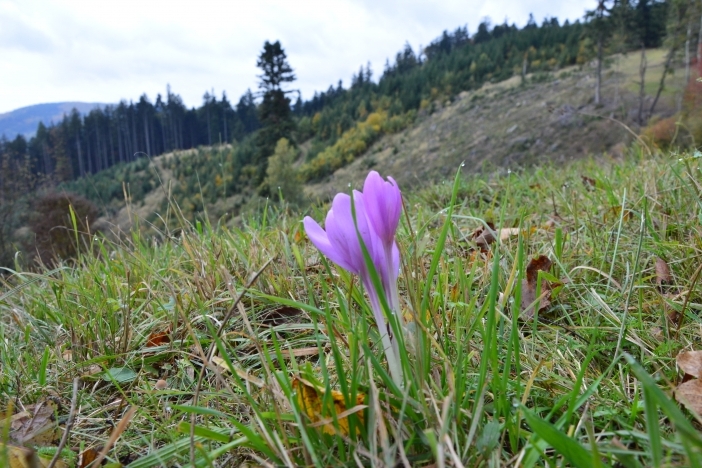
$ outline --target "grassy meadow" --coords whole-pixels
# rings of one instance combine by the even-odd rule
[[[323,259],[307,239],[300,221],[306,213],[321,222],[329,206],[319,206],[304,214],[273,203],[233,228],[186,222],[172,203],[168,215],[179,220],[180,228],[147,238],[138,230],[118,243],[95,236],[75,260],[36,272],[8,271],[0,290],[0,411],[6,414],[52,398],[60,424],[72,423],[59,463],[88,466],[70,455],[104,451],[109,464],[140,468],[156,466],[524,466],[702,466],[702,418],[674,400],[673,391],[683,378],[675,363],[679,352],[700,349],[702,298],[702,167],[696,154],[653,155],[634,149],[621,159],[589,159],[493,176],[464,175],[416,192],[404,186],[404,210],[397,236],[401,251],[400,298],[403,311],[395,326],[403,360],[405,383],[400,387],[390,378],[366,297],[357,279]],[[11,441],[14,429],[5,423],[1,440]],[[12,453],[0,449],[0,465],[7,466]],[[495,228],[493,243],[484,236],[487,225]],[[47,445],[56,446],[63,430]]]

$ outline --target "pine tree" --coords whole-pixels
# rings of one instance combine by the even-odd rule
[[[257,136],[258,153],[256,162],[260,169],[258,182],[261,182],[264,174],[267,158],[272,155],[277,142],[282,138],[290,139],[294,129],[294,122],[291,115],[290,100],[286,95],[292,91],[282,89],[285,84],[293,82],[296,78],[291,67],[288,63],[286,55],[279,41],[272,43],[265,41],[264,48],[258,59],[257,65],[263,72],[259,77],[259,87],[263,94],[262,102],[259,107],[259,117],[262,127]]]

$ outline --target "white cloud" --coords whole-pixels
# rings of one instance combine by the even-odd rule
[[[444,29],[452,30],[465,24],[474,33],[483,17],[490,16],[494,25],[507,19],[523,26],[531,11],[539,24],[545,16],[574,19],[581,17],[592,1],[582,0],[555,3],[536,0],[484,0],[435,2],[411,0],[325,0],[193,1],[160,0],[80,1],[0,0],[0,53],[4,70],[0,77],[0,113],[34,103],[64,101],[116,102],[122,99],[137,99],[145,91],[153,101],[157,92],[164,93],[167,83],[190,106],[200,105],[204,92],[214,89],[217,95],[226,90],[230,100],[235,101],[248,88],[256,89],[256,59],[265,40],[280,40],[299,79],[294,84],[307,98],[342,79],[347,87],[353,72],[370,60],[377,79],[387,58],[392,59],[407,40],[415,49],[439,36]]]

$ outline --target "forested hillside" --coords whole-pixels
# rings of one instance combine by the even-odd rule
[[[263,72],[258,92],[246,91],[234,106],[224,93],[220,99],[208,92],[201,107],[187,110],[178,95],[168,89],[165,96],[157,96],[153,103],[145,94],[137,101],[96,109],[83,118],[75,112],[53,127],[39,126],[36,136],[28,141],[21,137],[0,140],[0,213],[5,222],[0,239],[6,265],[17,246],[15,230],[28,222],[15,207],[24,204],[29,211],[36,202],[25,195],[46,191],[63,183],[60,190],[76,192],[98,204],[103,215],[113,199],[124,199],[126,188],[137,197],[158,185],[152,175],[120,165],[144,157],[214,145],[225,145],[213,153],[197,151],[198,156],[169,160],[167,169],[177,183],[169,189],[193,215],[205,208],[205,200],[216,201],[236,196],[233,206],[221,206],[220,213],[237,213],[252,195],[279,197],[281,183],[267,173],[269,161],[276,161],[272,172],[296,174],[302,182],[319,182],[362,155],[380,139],[413,125],[418,116],[429,114],[455,100],[460,93],[516,76],[523,83],[540,79],[564,67],[597,63],[598,77],[592,93],[598,102],[602,69],[607,55],[664,45],[672,50],[662,78],[676,67],[684,41],[688,50],[694,50],[698,37],[697,31],[684,35],[686,22],[696,3],[642,1],[606,3],[586,15],[584,22],[561,23],[555,18],[547,18],[539,25],[532,18],[524,28],[483,21],[472,35],[465,26],[443,33],[420,52],[406,45],[384,68],[377,81],[369,65],[362,66],[346,88],[341,81],[303,102],[294,89],[294,64],[289,64],[281,43],[266,43],[257,63]],[[289,143],[286,152],[270,160],[281,137]],[[655,103],[641,115],[641,123],[654,113]],[[115,170],[95,178],[84,178],[115,166]],[[277,167],[295,163],[295,171]],[[299,153],[305,154],[302,162],[296,159]],[[101,189],[100,180],[109,188]]]

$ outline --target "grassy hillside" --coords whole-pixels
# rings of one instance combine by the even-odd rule
[[[548,162],[562,162],[586,156],[607,153],[619,155],[634,138],[631,132],[638,133],[640,129],[636,121],[638,106],[639,54],[611,57],[603,81],[603,106],[594,106],[595,73],[593,68],[571,67],[552,74],[530,75],[527,83],[523,85],[520,78],[515,77],[497,84],[483,86],[480,90],[461,93],[454,101],[434,102],[412,128],[394,135],[386,136],[350,165],[339,170],[324,182],[312,185],[308,188],[310,195],[323,197],[342,189],[350,182],[356,183],[362,180],[370,167],[393,175],[401,182],[420,186],[432,181],[440,181],[450,176],[456,166],[464,161],[470,171],[488,173]],[[664,92],[656,110],[657,119],[675,114],[677,101],[682,95],[685,80],[681,69],[667,78]],[[663,48],[647,51],[648,68],[646,79],[646,110],[650,107],[663,71],[665,52]]]
[[[570,67],[553,74],[529,75],[525,84],[517,77],[495,84],[487,84],[477,91],[463,92],[452,101],[434,100],[420,111],[413,124],[404,130],[382,137],[346,167],[319,181],[308,183],[305,188],[307,202],[324,201],[349,183],[360,184],[370,167],[392,175],[403,184],[418,187],[446,179],[460,163],[465,161],[468,171],[488,174],[548,162],[562,162],[590,155],[611,154],[619,156],[640,130],[636,121],[638,105],[638,54],[611,57],[605,70],[602,91],[604,106],[593,105],[595,77],[593,68]],[[165,227],[155,213],[164,214],[168,208],[167,195],[171,194],[188,220],[207,219],[213,224],[230,222],[241,214],[261,208],[267,202],[250,190],[237,193],[227,187],[237,184],[234,175],[236,147],[226,146],[177,152],[154,158],[150,164],[145,160],[118,166],[64,185],[67,190],[78,192],[94,201],[103,211],[102,228],[119,232],[128,232],[134,221],[140,218],[143,228],[154,222]],[[657,109],[656,118],[673,115],[683,88],[683,75],[680,71],[667,79],[667,84]],[[646,109],[650,106],[665,60],[663,49],[648,50],[647,94]],[[309,142],[302,144],[298,165],[303,166],[312,148]],[[130,207],[124,203],[125,190],[129,193]],[[169,227],[174,227],[175,218],[169,217]]]
[[[398,236],[402,260],[400,292],[405,384],[398,389],[389,378],[365,296],[350,276],[321,258],[302,230],[299,215],[271,206],[259,216],[243,218],[241,228],[221,229],[181,222],[181,233],[158,242],[135,233],[121,244],[95,238],[75,262],[37,273],[15,273],[4,280],[0,300],[0,412],[53,401],[61,422],[71,413],[74,421],[66,448],[101,450],[112,433],[117,441],[105,449],[109,460],[134,467],[173,466],[305,465],[512,466],[518,459],[523,466],[656,466],[698,466],[702,443],[695,416],[668,399],[683,377],[674,364],[679,351],[698,348],[702,292],[699,255],[702,247],[701,158],[682,155],[649,158],[635,152],[620,159],[599,158],[544,165],[534,169],[491,177],[471,176],[466,166],[454,184],[438,184],[416,191],[404,183],[405,209]],[[486,222],[508,229],[501,242],[487,243],[474,233]],[[546,256],[553,264],[537,275],[530,265],[536,256]],[[3,430],[10,443],[20,436],[17,429]],[[42,443],[57,445],[59,432]],[[321,221],[325,210],[310,213]],[[57,424],[42,418],[42,427]]]

